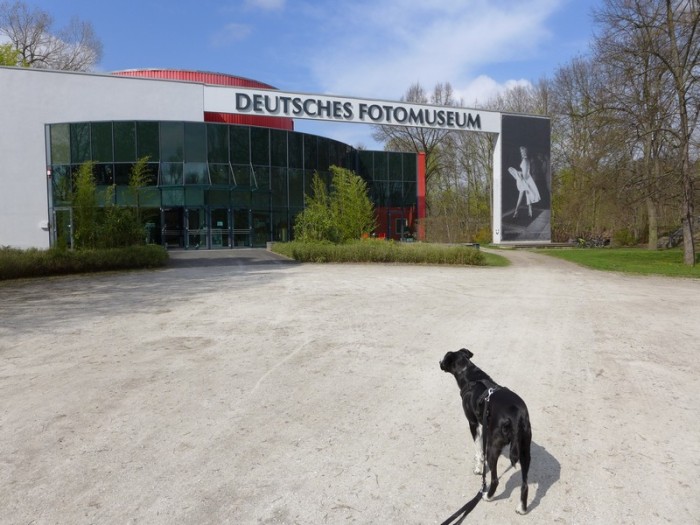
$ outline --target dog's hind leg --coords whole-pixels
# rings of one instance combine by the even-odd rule
[[[497,465],[498,459],[500,455],[500,449],[493,447],[489,447],[487,457],[487,461],[491,477],[490,485],[488,491],[484,496],[485,501],[490,501],[493,497],[499,483],[498,479],[497,470]]]
[[[474,459],[475,463],[474,468],[474,474],[481,475],[483,471],[484,465],[483,440],[482,431],[483,433],[483,428],[481,424],[478,424],[474,438],[474,446],[475,454]]]
[[[528,485],[528,475],[530,464],[530,451],[531,439],[529,434],[524,436],[519,436],[522,441],[520,447],[520,459],[522,479],[520,498],[520,501],[515,511],[519,514],[525,514],[527,511]]]

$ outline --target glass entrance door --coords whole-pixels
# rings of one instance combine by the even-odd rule
[[[188,208],[186,211],[187,224],[186,247],[190,249],[208,248],[207,240],[208,228],[207,230],[206,216],[204,208]]]
[[[168,248],[181,248],[185,246],[184,229],[184,208],[166,208],[161,210],[162,235],[161,236],[163,244]]]
[[[233,212],[233,246],[237,247],[242,246],[251,247],[251,211],[248,209],[235,209]]]
[[[210,210],[211,240],[211,249],[222,248],[227,248],[231,247],[231,240],[229,218],[229,210],[227,209],[219,208]]]

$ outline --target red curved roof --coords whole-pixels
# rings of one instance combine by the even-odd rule
[[[133,69],[113,72],[112,75],[146,78],[193,82],[213,85],[230,86],[270,89],[277,89],[268,84],[247,78],[220,73],[173,69]],[[287,130],[294,130],[294,121],[289,118],[256,116],[226,113],[204,112],[204,122],[218,122],[231,124],[248,125]]]

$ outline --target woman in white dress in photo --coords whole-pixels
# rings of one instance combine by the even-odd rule
[[[518,215],[518,210],[524,195],[528,210],[529,216],[532,217],[532,204],[539,202],[541,198],[539,192],[531,174],[527,148],[521,145],[520,150],[521,156],[520,171],[513,167],[508,168],[509,173],[515,178],[517,187],[519,194],[513,217],[515,219]]]

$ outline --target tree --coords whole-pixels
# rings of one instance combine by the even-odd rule
[[[129,180],[129,189],[134,199],[136,208],[136,217],[139,222],[141,220],[140,199],[141,195],[141,191],[148,183],[152,176],[148,164],[150,156],[145,156],[138,159],[136,163],[132,167]]]
[[[332,183],[332,191],[330,197],[330,208],[335,222],[339,242],[361,238],[363,234],[370,234],[376,227],[376,223],[374,206],[368,195],[368,187],[364,180],[349,170],[333,166],[330,168],[333,174]]]
[[[94,162],[84,162],[79,168],[75,177],[72,203],[74,228],[73,229],[74,240],[76,248],[95,248],[97,245],[98,235],[97,218],[98,220],[97,193],[97,188],[93,172]]]
[[[13,45],[8,43],[9,44],[0,44],[0,66],[16,66],[21,65],[20,55],[19,51],[14,48]]]
[[[596,18],[603,28],[599,47],[607,51],[612,49],[619,61],[627,60],[638,67],[637,80],[647,91],[642,98],[644,103],[664,103],[657,108],[641,113],[649,129],[644,130],[646,155],[653,155],[662,141],[671,146],[667,151],[674,156],[667,160],[673,163],[679,182],[684,248],[684,262],[689,265],[695,265],[695,250],[693,234],[694,210],[694,177],[691,150],[692,139],[698,125],[700,88],[700,3],[696,0],[606,0],[603,8],[596,12]],[[649,170],[659,169],[652,157]],[[664,98],[664,93],[673,96]]]
[[[15,64],[27,67],[80,71],[87,71],[100,61],[102,53],[102,45],[90,23],[74,17],[65,28],[54,32],[52,28],[53,20],[50,14],[45,11],[35,8],[31,9],[22,1],[0,3],[0,36],[6,36],[19,55],[19,63]]]
[[[373,127],[373,139],[385,143],[385,149],[408,152],[425,152],[426,172],[425,177],[427,186],[433,176],[440,172],[441,165],[436,153],[440,145],[449,131],[445,130],[419,127],[410,127],[377,125]],[[437,83],[430,97],[419,83],[411,85],[401,101],[418,104],[431,104],[445,106],[457,106],[452,87],[449,83]]]
[[[367,185],[363,179],[347,169],[331,166],[332,179],[330,191],[322,177],[315,173],[312,182],[312,195],[306,195],[306,206],[303,212],[298,215],[295,224],[295,239],[302,241],[328,241],[339,243],[361,238],[363,234],[368,234],[376,228],[376,222],[374,206],[369,198]]]
[[[305,208],[296,218],[294,231],[296,239],[305,242],[310,242],[335,239],[337,235],[334,230],[334,223],[330,206],[330,199],[326,183],[317,173],[314,173],[311,188],[311,194],[305,196]]]

